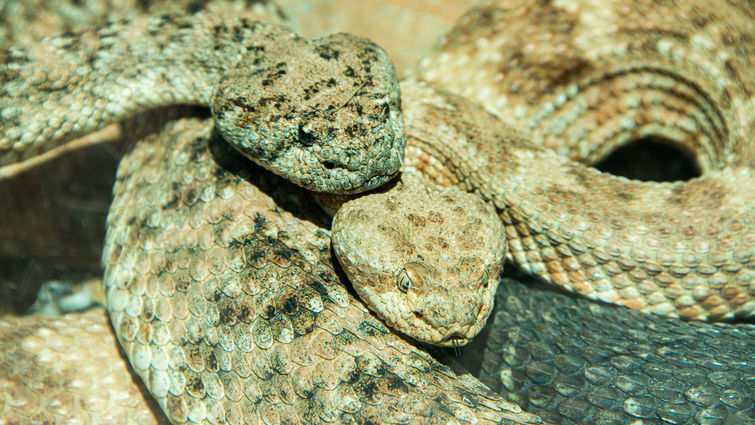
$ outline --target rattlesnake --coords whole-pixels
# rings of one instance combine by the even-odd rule
[[[188,195],[188,191],[187,193],[187,196],[189,196],[189,199],[186,199],[190,202],[188,203],[192,203],[193,206],[193,203],[197,202],[197,199],[194,199],[196,194],[192,195]],[[446,119],[443,120],[443,122],[447,122],[452,120]],[[119,211],[117,210],[119,209],[114,207],[114,211]],[[137,177],[137,180],[141,178],[142,177]],[[195,217],[195,219],[198,219],[198,217]],[[155,216],[151,216],[149,217],[153,217]],[[144,217],[145,219],[148,217]],[[125,208],[122,209],[125,210]],[[439,99],[434,99],[437,100]],[[181,241],[184,242],[186,241]],[[477,115],[476,113],[475,115]],[[202,201],[204,201],[203,199]],[[148,182],[148,179],[147,180]]]
[[[178,128],[169,146],[159,139],[137,144],[121,165],[103,258],[111,319],[131,362],[170,419],[175,422],[283,418],[309,421],[364,420],[390,421],[413,417],[434,421],[461,418],[513,423],[510,418],[532,423],[540,421],[470,380],[460,380],[439,363],[392,335],[345,291],[329,264],[329,238],[311,225],[294,225],[294,216],[278,208],[297,202],[293,189],[230,155],[223,141],[219,147],[214,125],[206,122]],[[301,88],[286,78],[297,71],[277,57],[258,54],[280,45],[284,51],[298,40],[289,33],[241,19],[220,20],[211,16],[167,16],[114,24],[97,32],[62,38],[31,51],[9,51],[3,70],[4,131],[0,143],[5,161],[17,161],[143,107],[198,99],[207,105],[215,81],[229,102],[213,102],[214,115],[250,124],[260,114],[228,88],[219,76],[249,50],[249,64],[272,59],[256,81],[263,86],[273,84],[320,103],[316,109],[285,109],[298,106],[278,96],[268,96],[268,119],[255,126],[283,143],[293,133],[292,156],[273,150],[260,162],[267,167],[296,160],[313,167],[291,168],[289,178],[317,190],[330,174],[332,189],[348,192],[379,184],[397,171],[404,138],[395,115],[398,90],[390,89],[392,69],[381,60],[378,47],[346,35],[337,38],[362,45],[352,54],[336,42],[329,46],[310,46],[314,61],[302,60],[305,69],[318,60],[342,65],[336,73],[304,72],[315,83]],[[71,112],[61,111],[62,120],[47,119],[43,103],[38,102],[41,87],[51,88],[50,99],[77,106]],[[100,110],[88,78],[117,89],[120,101]],[[338,154],[328,145],[342,130],[358,136]],[[376,160],[376,175],[350,174],[361,169],[355,153]],[[139,69],[159,84],[143,86],[145,95],[131,96]],[[130,52],[164,52],[148,70]],[[164,73],[159,61],[175,65],[183,54],[186,66],[178,76]],[[255,186],[267,187],[285,194],[276,204]],[[151,199],[146,208],[131,208],[133,197]],[[92,115],[79,120],[82,105],[93,105]],[[322,127],[297,118],[323,116]],[[336,85],[335,97],[318,97],[318,93]],[[54,71],[71,84],[49,83]],[[144,280],[151,263],[163,271]],[[370,88],[388,83],[388,89],[371,95]],[[167,162],[174,177],[159,176]],[[190,42],[202,46],[199,53],[185,48]],[[306,217],[306,205],[290,208]],[[202,237],[184,225],[201,227]],[[202,255],[188,254],[198,249],[211,249]],[[179,90],[169,95],[171,79]],[[148,292],[130,292],[144,284]],[[134,314],[148,320],[138,326]],[[377,149],[382,139],[390,150]],[[315,149],[310,153],[297,150],[302,146]],[[273,126],[272,114],[284,125]],[[205,178],[220,179],[207,187]],[[172,296],[154,298],[156,291]],[[95,54],[81,48],[89,43]],[[218,130],[232,136],[220,123]],[[199,283],[212,275],[212,282]]]
[[[191,19],[137,20],[35,46],[27,51],[10,49],[4,56],[2,100],[3,133],[0,137],[0,165],[19,162],[141,110],[179,104],[211,106],[221,134],[258,163],[311,190],[345,193],[367,190],[382,184],[399,171],[403,149],[403,124],[397,115],[400,109],[395,69],[386,54],[371,42],[344,33],[309,42],[279,27],[244,19],[235,19],[227,26],[212,15],[196,15]],[[67,105],[50,118],[48,109],[52,104]],[[182,50],[192,44],[195,51]],[[99,90],[109,88],[107,97]],[[332,122],[344,122],[340,128]],[[206,33],[212,27],[216,33]]]
[[[405,108],[408,122],[415,124],[408,141],[408,168],[418,168],[441,185],[462,187],[494,205],[505,224],[509,261],[555,284],[593,298],[664,315],[698,320],[750,316],[755,312],[755,205],[755,177],[752,172],[755,126],[753,96],[755,81],[745,70],[754,65],[752,50],[753,25],[734,4],[722,20],[701,17],[714,13],[715,4],[668,10],[668,6],[638,4],[637,12],[628,10],[622,2],[540,6],[528,10],[524,3],[486,1],[468,13],[415,72],[418,78],[477,99],[505,121],[529,132],[523,136],[507,130],[496,119],[470,112],[475,108],[405,81],[402,86],[405,99],[432,99],[438,107]],[[395,201],[366,196],[334,217],[334,247],[344,269],[355,285],[362,298],[391,323],[415,332],[431,316],[446,312],[435,285],[448,288],[447,280],[458,281],[450,293],[472,288],[482,272],[470,279],[468,270],[459,270],[439,246],[443,237],[406,236],[423,225],[398,223]],[[629,141],[652,135],[692,151],[704,174],[690,182],[656,183],[629,181],[573,162],[566,157],[592,162]],[[467,337],[453,327],[463,315],[448,313],[452,318],[430,341],[451,344]],[[425,270],[409,292],[401,282],[410,266]],[[446,267],[459,274],[448,280],[438,271]],[[458,306],[483,307],[458,299]],[[415,125],[423,120],[447,125]],[[452,228],[451,221],[431,227]],[[468,208],[470,217],[483,207]],[[613,99],[603,99],[602,92],[610,92]],[[407,257],[421,255],[422,261]]]
[[[591,297],[665,314],[698,319],[753,315],[755,239],[752,198],[755,193],[752,159],[755,130],[753,64],[753,10],[747,2],[689,4],[684,2],[577,2],[537,6],[516,2],[487,2],[466,15],[443,40],[435,54],[423,60],[417,72],[424,79],[477,100],[514,127],[528,131],[534,143],[577,159],[592,163],[607,152],[634,139],[653,136],[681,145],[697,160],[703,175],[688,182],[640,183],[606,175],[585,167],[578,167],[543,150],[522,151],[517,145],[466,146],[448,155],[471,155],[473,150],[484,150],[484,162],[455,178],[484,182],[482,191],[502,210],[509,240],[508,258],[531,272],[574,291]],[[501,166],[495,159],[508,158]]]

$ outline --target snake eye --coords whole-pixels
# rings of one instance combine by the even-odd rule
[[[404,293],[408,292],[408,291],[412,286],[412,282],[407,273],[405,269],[401,269],[396,279],[396,286]]]
[[[479,282],[480,286],[484,286],[487,285],[489,278],[489,271],[487,267],[486,266]]]
[[[486,287],[488,283],[490,275],[489,276],[489,271],[488,267],[484,267],[481,276],[475,281],[471,281],[472,276],[470,276],[469,284],[471,288],[475,289],[482,288]],[[472,273],[472,274],[476,274],[476,271]]]

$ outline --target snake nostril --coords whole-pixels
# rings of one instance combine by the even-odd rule
[[[331,170],[335,168],[336,168],[336,164],[334,162],[330,161],[323,161],[323,163],[322,164],[325,169]]]

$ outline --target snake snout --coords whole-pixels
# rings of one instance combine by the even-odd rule
[[[412,312],[415,318],[424,326],[433,330],[435,336],[434,341],[427,341],[435,344],[444,346],[457,345],[464,345],[476,335],[482,327],[489,313],[485,303],[472,296],[462,296],[452,300],[444,298],[425,299],[414,305]]]

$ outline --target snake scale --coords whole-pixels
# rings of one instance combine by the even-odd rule
[[[753,261],[755,254],[753,151],[755,139],[753,107],[754,79],[749,71],[754,64],[752,10],[745,2],[726,7],[715,2],[691,5],[680,2],[599,3],[581,2],[527,7],[515,2],[491,2],[464,16],[438,47],[438,52],[423,60],[418,73],[426,80],[475,99],[518,129],[526,129],[533,139],[527,143],[550,148],[526,153],[507,144],[479,147],[491,158],[508,158],[501,167],[480,165],[469,186],[479,185],[505,214],[510,260],[552,282],[591,297],[663,314],[695,319],[749,316],[753,311]],[[591,162],[619,146],[650,135],[678,144],[691,153],[701,168],[701,176],[688,182],[656,183],[629,181],[572,164],[563,157]]]
[[[169,253],[171,258],[167,259],[157,267],[163,266],[164,272],[157,275],[157,278],[134,284],[137,295],[143,294],[148,303],[143,307],[144,301],[132,301],[121,307],[137,316],[155,317],[155,308],[164,314],[171,314],[171,308],[187,309],[189,315],[196,318],[196,311],[209,312],[209,321],[219,322],[223,316],[225,319],[235,320],[233,316],[237,312],[217,307],[225,303],[225,306],[237,303],[236,301],[228,301],[239,295],[241,288],[235,288],[232,282],[215,278],[227,274],[236,278],[237,282],[240,271],[226,268],[240,257],[244,262],[259,266],[252,274],[252,281],[261,276],[253,273],[272,273],[266,278],[277,274],[270,270],[276,266],[287,271],[284,272],[286,282],[298,282],[294,276],[290,281],[288,272],[303,273],[304,281],[291,286],[294,296],[287,298],[285,303],[271,310],[268,306],[276,302],[267,292],[275,292],[246,288],[262,298],[253,305],[259,310],[262,307],[262,315],[267,326],[258,325],[256,330],[262,333],[254,334],[254,327],[252,331],[253,335],[256,335],[252,345],[247,345],[258,352],[272,354],[274,358],[268,358],[266,361],[271,361],[260,369],[249,369],[256,378],[252,374],[243,377],[265,381],[259,373],[277,379],[274,385],[267,387],[268,391],[280,391],[275,396],[264,390],[257,398],[247,398],[247,400],[256,400],[257,404],[254,408],[241,409],[239,406],[224,403],[223,392],[231,399],[234,388],[249,388],[233,380],[239,378],[227,373],[231,365],[237,365],[232,355],[235,352],[233,343],[236,343],[236,349],[242,346],[233,337],[222,331],[211,331],[203,326],[204,321],[199,319],[189,320],[190,326],[186,329],[174,329],[185,341],[192,341],[200,347],[189,360],[191,370],[171,367],[173,371],[180,370],[184,377],[195,377],[194,385],[189,392],[191,396],[204,397],[207,403],[191,403],[194,398],[184,397],[185,405],[189,410],[182,410],[191,419],[214,417],[237,418],[245,413],[254,412],[258,414],[263,411],[261,407],[273,405],[276,399],[284,404],[278,406],[293,406],[291,409],[278,410],[272,413],[270,410],[265,411],[266,415],[260,415],[263,420],[280,419],[280,415],[291,415],[288,418],[307,418],[306,413],[318,413],[321,419],[327,421],[337,416],[327,416],[330,413],[338,411],[342,420],[348,416],[346,413],[353,415],[352,418],[364,420],[373,414],[372,420],[389,422],[398,417],[392,416],[413,407],[412,413],[419,415],[415,418],[424,417],[428,421],[443,421],[444,416],[447,420],[449,412],[459,420],[469,419],[474,414],[480,415],[480,418],[497,420],[506,416],[527,422],[537,420],[526,414],[517,414],[517,409],[504,403],[479,386],[467,380],[455,381],[447,370],[399,340],[397,342],[385,345],[385,341],[393,341],[395,339],[350,298],[336,283],[337,279],[329,265],[329,256],[323,257],[324,247],[327,246],[327,236],[321,230],[317,242],[312,242],[309,236],[278,230],[284,228],[290,228],[282,225],[276,228],[277,223],[294,220],[277,210],[279,209],[269,202],[266,207],[255,206],[265,212],[262,214],[266,219],[263,223],[253,222],[250,211],[255,211],[255,208],[245,209],[241,214],[241,207],[224,209],[225,205],[219,200],[228,201],[228,206],[236,202],[243,204],[239,197],[244,198],[244,190],[251,190],[251,186],[240,189],[241,196],[229,195],[229,190],[221,190],[226,185],[243,185],[242,179],[234,179],[222,171],[223,169],[232,171],[229,174],[246,176],[247,179],[252,179],[251,175],[242,170],[243,167],[224,157],[232,156],[210,135],[208,124],[192,123],[182,123],[172,130],[174,132],[170,138],[167,135],[162,136],[171,141],[183,138],[191,138],[191,142],[185,140],[173,147],[178,149],[178,152],[166,152],[166,148],[160,146],[160,138],[153,138],[151,143],[138,144],[129,155],[119,171],[119,185],[131,185],[124,196],[126,198],[140,192],[135,190],[154,190],[177,195],[171,198],[163,198],[169,221],[161,221],[164,218],[158,211],[135,211],[127,205],[118,205],[118,197],[111,213],[111,221],[126,220],[126,222],[138,223],[157,232],[146,239],[146,245],[136,247],[131,243],[124,244],[123,241],[131,231],[141,235],[145,231],[136,229],[124,233],[116,233],[116,236],[109,235],[110,242],[115,241],[115,253],[107,251],[118,259],[119,265],[116,269],[125,274],[142,273],[155,264],[139,257],[139,249],[171,246],[175,247],[164,252]],[[321,381],[312,384],[309,388],[302,387],[303,394],[296,391],[298,387],[294,386],[293,392],[305,399],[319,404],[309,410],[298,411],[294,409],[301,408],[302,400],[293,400],[291,404],[286,403],[285,393],[291,397],[292,392],[285,390],[287,378],[294,376],[288,368],[289,373],[283,373],[286,367],[299,367],[299,370],[314,371],[308,379],[318,376],[328,381],[316,372],[317,366],[307,370],[318,362],[305,365],[295,361],[291,363],[284,358],[291,355],[291,351],[284,349],[286,344],[301,343],[301,339],[311,338],[312,341],[322,341],[324,351],[313,350],[319,359],[327,359],[328,366],[342,364],[336,359],[351,356],[354,364],[347,360],[342,372],[351,372],[348,376],[354,376],[353,371],[364,372],[364,375],[356,374],[356,378],[366,376],[377,378],[371,382],[373,388],[381,382],[388,382],[389,389],[396,390],[397,382],[408,382],[411,385],[400,386],[403,391],[398,397],[397,393],[385,392],[392,396],[397,396],[395,399],[389,397],[390,401],[371,411],[373,405],[365,400],[380,404],[369,397],[375,394],[363,391],[369,390],[352,380],[342,380],[340,384],[336,382],[333,385],[332,380],[338,375],[331,376],[331,385]],[[416,113],[413,117],[408,111],[407,116],[410,141],[412,137],[419,139],[433,133],[434,126],[426,124],[419,117],[427,117],[430,124],[432,119],[439,119],[439,122],[448,123],[457,121],[467,124],[478,122],[496,122],[477,107],[444,94],[431,93],[422,99],[432,99],[437,104],[447,104],[446,110],[437,110],[437,106],[425,105],[416,108],[426,114]],[[210,286],[221,284],[227,291],[214,291],[195,289],[198,292],[205,292],[191,299],[178,300],[178,306],[163,306],[161,310],[149,300],[158,293],[171,290],[160,286],[161,277],[168,273],[172,274],[171,279],[178,278],[177,282],[202,282],[209,277],[211,281]],[[146,340],[154,342],[161,338],[158,333],[166,330],[156,331],[145,328],[130,327],[125,329],[126,334],[138,335],[135,341],[129,342],[135,347],[127,350],[137,362],[150,361],[144,359],[144,356],[152,356],[143,348]],[[187,260],[190,255],[180,255],[182,248],[192,252],[209,249],[216,240],[237,241],[230,253],[222,254],[214,252],[201,259]],[[208,235],[201,227],[206,217],[212,217],[210,205],[220,203],[222,207],[216,207],[222,211],[209,222],[216,230],[213,237],[219,239],[202,241],[201,235]],[[340,400],[359,400],[361,403],[353,403],[351,406],[328,404],[326,401],[332,401],[336,391],[362,391],[354,393],[357,398],[339,397]],[[177,166],[172,172],[174,177],[164,181],[154,176],[161,175],[162,163],[166,155],[173,159]],[[319,335],[311,335],[309,332],[313,332],[305,323],[303,327],[293,327],[296,322],[292,317],[304,320],[298,312],[316,313],[310,318]],[[221,170],[214,173],[219,181],[212,183],[214,190],[202,190],[200,195],[193,190],[196,182],[197,187],[210,187],[199,184],[212,170]],[[359,362],[359,360],[370,360],[372,354],[378,358],[384,368],[375,376],[363,368],[370,366]],[[270,252],[251,252],[252,256],[248,261],[246,256],[248,249],[255,250],[255,247],[264,246],[264,244],[251,243],[255,237],[270,244]],[[488,127],[461,126],[454,130],[462,134],[470,129],[484,133],[493,131]],[[187,158],[198,159],[200,165],[204,156],[206,169],[198,172],[192,168],[195,166],[187,163]],[[298,214],[306,211],[305,202],[294,202],[294,206],[288,209]],[[335,344],[341,338],[345,338],[345,334],[354,336],[352,340],[340,342],[336,351],[332,351],[334,347],[328,347],[328,340]],[[175,402],[168,408],[169,413],[181,415],[181,401]],[[399,350],[392,353],[382,351],[377,347],[378,353],[373,349],[366,350],[367,345],[374,347],[377,345],[385,349],[387,346]],[[405,94],[404,103],[416,102],[422,104],[422,101],[416,101],[422,97],[413,97],[410,93],[408,102]],[[741,113],[746,134],[747,124],[752,124],[746,113]],[[175,229],[181,232],[170,232],[172,224],[169,224],[167,229],[161,229],[163,223],[177,223]],[[266,226],[268,220],[276,215],[269,211],[276,211],[281,217],[273,220],[270,228]],[[306,276],[317,276],[318,284],[312,287]],[[376,334],[367,330],[370,327],[364,324],[367,323],[383,331]],[[474,11],[468,16],[485,15],[485,8]],[[158,365],[169,360],[160,356],[152,359]],[[737,258],[748,259],[746,249],[737,253]],[[160,377],[155,378],[150,384],[157,387],[160,392]],[[728,263],[726,268],[736,275],[740,271]],[[415,362],[408,371],[404,362],[411,359]],[[460,115],[450,119],[449,111],[455,109]],[[318,274],[307,268],[323,269],[329,272]],[[329,358],[327,352],[338,352],[342,356]],[[437,390],[437,397],[431,400],[425,397]],[[154,164],[152,174],[141,168],[150,169],[145,165]],[[287,331],[290,328],[285,322],[286,313],[293,333]],[[257,181],[256,184],[263,188],[267,185],[264,181]],[[271,351],[260,351],[259,348],[272,343],[267,349]],[[239,232],[249,237],[243,240],[238,239]],[[268,187],[282,187],[280,183],[276,184],[267,183]],[[326,308],[323,310],[318,309],[316,299]],[[271,280],[277,283],[284,281],[277,276]],[[285,205],[281,200],[288,196],[272,197]],[[156,334],[147,339],[142,332],[147,332],[150,336],[154,331]],[[296,190],[293,187],[283,189],[287,193]],[[174,389],[172,386],[167,396],[170,400]],[[296,252],[302,253],[294,256],[294,260],[288,255]],[[214,157],[215,163],[206,160],[206,157]],[[244,393],[247,397],[255,393],[253,388],[249,390],[253,393]],[[403,91],[411,93],[411,83],[408,83],[408,90]],[[422,393],[417,399],[411,394]],[[203,145],[209,144],[209,154]],[[124,278],[109,278],[118,282]],[[242,223],[231,225],[224,221]],[[212,258],[219,258],[217,262],[211,263]],[[220,167],[214,168],[215,163],[223,164]],[[161,204],[158,202],[152,206],[154,209]],[[212,363],[205,363],[205,360],[214,359]],[[315,293],[306,293],[316,287]],[[163,408],[169,404],[162,400]],[[343,312],[360,312],[352,315]],[[305,259],[297,261],[300,254]],[[665,121],[660,120],[655,122],[656,125]],[[271,369],[280,375],[271,374]],[[254,176],[263,180],[267,177]],[[515,230],[521,232],[520,225]],[[330,281],[325,276],[332,275]],[[320,330],[328,331],[328,336]],[[390,404],[401,400],[400,404]],[[485,119],[477,119],[480,116],[485,116]],[[418,91],[431,89],[419,88]],[[319,319],[326,324],[316,322]],[[349,350],[349,346],[358,351]],[[227,177],[232,183],[222,178]],[[714,311],[717,315],[722,310]],[[415,378],[422,381],[421,385]],[[268,280],[258,280],[266,283]],[[278,310],[283,309],[283,315]],[[398,377],[398,380],[388,379]],[[740,149],[735,145],[734,150]],[[311,257],[307,258],[307,251]],[[302,310],[300,306],[307,306]],[[340,329],[341,333],[333,329]],[[307,378],[299,375],[298,378]],[[224,194],[228,199],[223,199]],[[261,346],[258,341],[263,341]],[[132,157],[134,163],[130,163]],[[311,249],[317,246],[321,248]],[[319,254],[311,254],[319,251]],[[291,246],[298,246],[294,249]],[[318,340],[315,337],[322,337]]]

